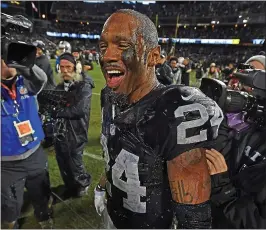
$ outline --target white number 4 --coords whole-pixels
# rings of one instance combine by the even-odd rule
[[[207,130],[205,129],[200,131],[199,135],[195,135],[190,137],[186,137],[186,133],[187,129],[203,126],[208,120],[209,118],[206,108],[202,105],[198,103],[194,103],[196,104],[187,105],[178,107],[175,111],[175,116],[176,118],[180,117],[184,117],[186,112],[199,111],[201,117],[195,120],[187,121],[183,122],[177,126],[177,144],[188,144],[200,142],[208,140],[207,139]],[[212,127],[213,131],[213,138],[216,138],[218,135],[218,130],[221,123],[223,119],[223,114],[221,110],[218,106],[216,106],[214,116],[211,118],[210,123]]]
[[[124,208],[136,213],[146,213],[146,202],[140,202],[140,196],[146,196],[146,187],[140,185],[139,177],[138,168],[139,157],[123,149],[122,149],[115,161],[116,161],[112,168],[112,175],[113,185],[114,185],[121,190],[127,193],[127,198],[123,198],[123,204]],[[120,179],[124,171],[127,181]]]

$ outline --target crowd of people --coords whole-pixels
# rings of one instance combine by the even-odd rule
[[[1,224],[3,228],[18,229],[25,187],[28,191],[34,208],[34,214],[42,229],[54,229],[54,206],[58,197],[62,200],[86,196],[93,179],[84,165],[82,157],[87,142],[91,111],[91,101],[94,84],[89,72],[95,64],[100,65],[106,83],[101,92],[99,105],[102,113],[100,138],[105,166],[101,177],[94,190],[94,204],[96,212],[103,217],[104,227],[110,229],[175,228],[179,229],[242,228],[266,228],[266,146],[265,142],[266,120],[265,54],[260,47],[247,49],[240,46],[170,45],[158,45],[158,30],[148,14],[142,11],[143,4],[135,4],[134,10],[115,8],[102,28],[97,46],[77,39],[72,44],[65,40],[45,40],[39,35],[29,37],[29,22],[24,17],[24,32],[15,40],[10,39],[10,31],[4,31],[1,41],[4,45],[1,55],[1,139],[2,143],[1,160]],[[188,4],[192,7],[186,12],[189,16],[193,10],[197,14],[207,7],[214,15],[226,9],[228,14],[241,12],[251,6],[259,6],[253,13],[257,12],[265,5],[252,2],[201,3],[181,3],[178,9],[183,14],[182,5]],[[54,146],[56,159],[63,182],[64,192],[56,195],[51,189],[47,154],[43,147],[44,141],[50,141]],[[56,44],[56,71],[61,80],[59,84],[55,83],[52,68],[46,51],[52,44]],[[149,5],[150,13],[166,16],[171,4]],[[80,11],[74,1],[66,4],[54,1],[53,10],[59,5],[65,10]],[[98,13],[111,12],[106,5],[98,9],[98,3],[91,10]],[[199,87],[191,87],[191,72],[196,74]],[[237,76],[252,80],[241,82]],[[16,50],[9,45],[18,41]],[[13,17],[15,28],[21,26]],[[235,65],[244,62],[240,68]],[[241,97],[243,104],[238,103]]]
[[[119,9],[131,9],[136,10],[146,15],[150,18],[155,17],[158,13],[159,17],[175,17],[179,15],[184,18],[193,17],[209,17],[207,16],[219,17],[223,16],[225,17],[233,15],[237,17],[243,13],[246,14],[256,14],[263,13],[265,9],[265,2],[234,2],[230,1],[224,2],[202,2],[199,4],[196,2],[191,1],[189,2],[181,2],[177,6],[175,3],[167,2],[169,3],[160,2],[153,4],[145,5],[141,3],[137,2],[134,4],[128,4],[125,2],[105,2],[103,8],[103,3],[95,4],[91,4],[84,2],[80,2],[79,4],[72,2],[67,2],[66,4],[62,4],[59,2],[54,2],[52,6],[52,12],[58,13],[59,19],[76,19],[78,20],[83,19],[87,19],[93,16],[109,16],[111,11],[112,12]]]

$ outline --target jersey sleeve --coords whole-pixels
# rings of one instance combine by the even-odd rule
[[[218,130],[224,118],[223,114],[220,108],[216,103],[216,102],[206,96],[198,88],[186,87],[185,86],[180,89],[178,94],[171,95],[177,99],[174,103],[168,104],[169,108],[164,111],[165,117],[167,121],[167,136],[165,140],[165,148],[163,151],[163,156],[166,160],[170,160],[187,151],[197,148],[211,148],[213,147],[218,136]]]

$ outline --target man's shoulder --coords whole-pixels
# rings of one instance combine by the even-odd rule
[[[198,88],[185,86],[181,85],[176,85],[172,86],[167,86],[162,92],[156,104],[157,111],[163,111],[166,117],[170,117],[175,115],[177,109],[178,110],[183,112],[187,111],[187,112],[195,110],[199,110],[201,108],[205,110],[209,115],[213,115],[215,111],[219,108],[215,101],[214,101],[201,92]]]

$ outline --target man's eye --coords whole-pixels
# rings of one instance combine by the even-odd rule
[[[130,47],[130,44],[126,43],[120,43],[119,46],[119,48],[126,49]]]
[[[108,45],[99,45],[100,50],[102,51],[106,50],[107,46]]]

